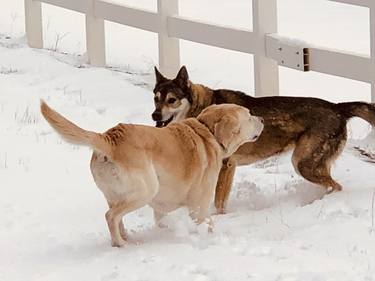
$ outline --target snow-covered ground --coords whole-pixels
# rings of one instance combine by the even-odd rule
[[[44,15],[46,47],[53,50],[56,45],[56,36],[67,34],[57,45],[57,51],[29,49],[24,42],[22,0],[0,0],[0,257],[0,281],[29,280],[128,280],[132,281],[161,280],[217,281],[222,280],[305,280],[309,281],[340,280],[375,280],[375,233],[373,201],[375,189],[375,165],[359,159],[348,147],[336,163],[332,174],[344,187],[343,191],[320,199],[324,191],[303,180],[293,172],[289,154],[250,166],[238,169],[227,215],[213,216],[215,227],[213,234],[207,234],[204,228],[195,226],[183,209],[172,213],[163,221],[169,227],[160,229],[154,226],[151,208],[146,207],[125,217],[125,225],[130,232],[131,242],[121,249],[111,248],[104,216],[107,207],[103,197],[94,184],[89,169],[90,149],[68,145],[58,137],[39,114],[39,99],[43,98],[53,107],[87,129],[102,131],[120,122],[151,124],[150,115],[153,109],[151,88],[153,79],[151,71],[157,60],[155,35],[107,23],[107,40],[110,69],[88,67],[84,62],[83,16],[47,6]],[[279,0],[279,24],[282,35],[296,37],[316,44],[368,54],[369,43],[366,9],[351,8],[322,0]],[[192,80],[218,87],[228,87],[252,92],[252,65],[250,56],[182,41],[183,62],[191,71]],[[314,73],[307,74],[281,69],[281,86],[283,95],[318,96],[334,101],[355,100],[369,100],[369,85]],[[181,0],[181,14],[238,26],[251,26],[251,1],[199,0]],[[369,128],[363,121],[350,122],[351,136],[363,137]],[[155,8],[156,1],[123,1],[143,7]]]

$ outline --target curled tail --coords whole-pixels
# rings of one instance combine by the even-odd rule
[[[80,145],[89,146],[93,149],[102,153],[110,157],[112,156],[112,147],[107,141],[104,135],[90,131],[85,130],[79,127],[68,120],[60,114],[51,108],[41,99],[41,112],[44,117],[48,122],[60,135],[63,139],[70,143]]]
[[[337,106],[341,114],[342,114],[348,118],[355,117],[359,117],[365,120],[371,124],[373,126],[375,126],[375,104],[368,103],[362,102],[346,102],[344,103],[338,103]]]

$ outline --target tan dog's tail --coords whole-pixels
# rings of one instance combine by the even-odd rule
[[[89,131],[83,129],[74,124],[48,106],[42,99],[41,102],[41,112],[44,117],[53,128],[61,135],[63,139],[70,143],[80,145],[89,146],[93,149],[111,157],[112,153],[111,145],[107,142],[105,137],[102,134]]]
[[[375,126],[375,105],[370,103],[362,102],[343,102],[345,103],[340,103],[336,105],[339,107],[340,112],[348,118],[355,117],[359,117],[370,123],[373,126]]]

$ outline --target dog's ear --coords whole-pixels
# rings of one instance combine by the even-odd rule
[[[167,81],[168,79],[163,76],[159,71],[156,66],[154,68],[156,80],[156,84],[157,84]]]
[[[189,76],[187,70],[185,66],[182,66],[179,71],[175,79],[174,80],[181,88],[185,88],[188,87],[189,83]]]
[[[239,133],[240,125],[235,117],[231,116],[225,116],[219,120],[214,126],[214,135],[219,143],[223,146],[225,150],[227,150],[234,136]]]

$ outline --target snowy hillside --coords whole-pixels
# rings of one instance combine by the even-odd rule
[[[353,153],[349,145],[335,165],[333,175],[344,187],[344,191],[321,198],[324,191],[304,181],[292,170],[289,154],[239,169],[236,174],[234,189],[231,195],[228,215],[213,216],[215,226],[213,234],[207,234],[204,227],[196,227],[183,209],[170,213],[163,222],[169,227],[161,229],[154,226],[151,208],[146,207],[125,217],[125,226],[130,232],[130,243],[121,249],[112,248],[104,217],[106,202],[92,180],[89,168],[90,149],[70,145],[61,140],[42,118],[39,112],[39,99],[43,98],[53,107],[86,129],[102,131],[120,122],[151,124],[150,114],[153,109],[151,86],[153,82],[152,67],[157,62],[156,36],[108,24],[108,53],[111,67],[106,69],[86,66],[83,54],[83,17],[50,7],[45,10],[45,18],[50,20],[46,34],[46,47],[55,46],[54,35],[68,33],[54,51],[28,49],[23,38],[22,0],[1,0],[0,5],[0,264],[0,281],[127,280],[131,281],[162,280],[213,281],[243,280],[266,281],[329,281],[375,280],[375,212],[374,208],[375,164],[364,162]],[[368,53],[365,10],[358,8],[352,9],[321,0],[280,0],[280,30],[284,35],[293,36],[318,44]],[[183,61],[191,71],[192,80],[217,87],[228,87],[252,92],[251,58],[245,55],[183,42]],[[312,73],[308,75],[283,69],[281,73],[283,95],[308,95],[322,97],[335,101],[352,100],[369,100],[369,85]],[[203,8],[196,8],[202,1],[183,0],[181,4],[182,13],[215,21],[221,17],[226,24],[246,26],[250,23],[246,10],[251,8],[247,0],[221,1],[204,1]],[[350,125],[352,136],[363,137],[368,131],[368,125],[355,119]],[[154,8],[155,1],[126,1]],[[340,29],[344,26],[351,35],[351,40],[340,36]],[[73,24],[75,20],[82,20],[82,26]],[[234,13],[226,12],[230,7]]]

